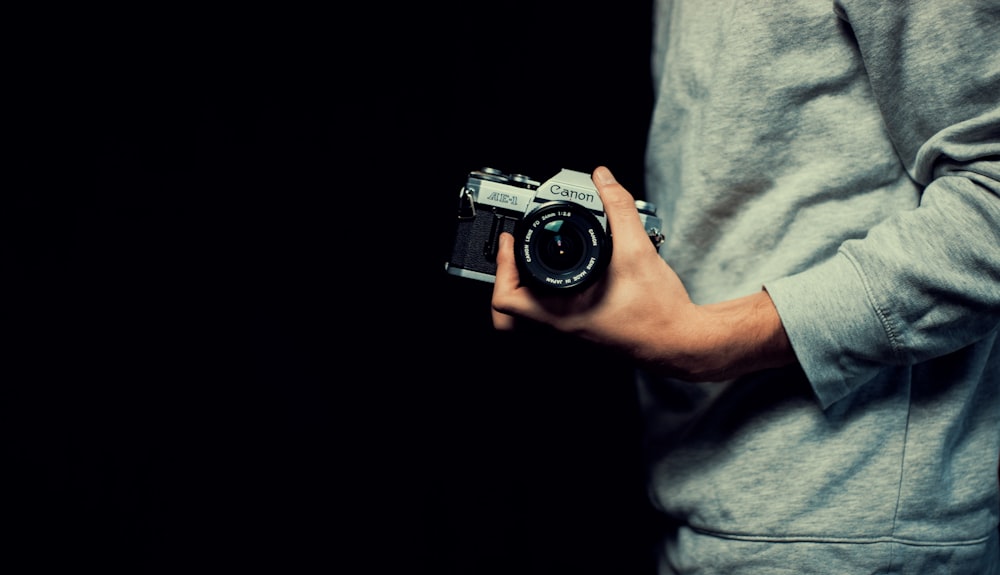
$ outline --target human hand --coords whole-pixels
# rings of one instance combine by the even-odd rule
[[[592,178],[601,197],[613,239],[612,255],[606,273],[594,284],[578,292],[549,294],[534,291],[520,284],[510,233],[501,235],[492,301],[492,317],[496,330],[513,330],[522,321],[537,322],[621,352],[649,369],[684,379],[704,381],[729,377],[757,369],[789,363],[794,358],[771,300],[764,291],[740,299],[709,306],[699,306],[693,303],[679,278],[658,254],[642,224],[632,195],[616,181],[610,170],[602,166],[594,170]]]

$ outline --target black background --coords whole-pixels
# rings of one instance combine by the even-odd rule
[[[4,522],[18,535],[7,544],[40,573],[67,566],[125,573],[229,572],[650,573],[651,520],[644,497],[637,410],[627,364],[599,350],[540,330],[514,334],[494,333],[489,321],[489,285],[444,273],[458,190],[467,172],[487,165],[544,179],[562,167],[587,171],[605,163],[637,197],[643,197],[642,160],[651,97],[648,63],[651,8],[644,2],[600,8],[562,0],[530,3],[476,3],[471,7],[317,11],[68,13],[32,15],[18,73],[14,163],[30,176],[13,187],[2,263],[8,287],[3,414],[5,475],[13,481]]]

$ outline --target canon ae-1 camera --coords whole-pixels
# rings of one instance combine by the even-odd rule
[[[589,174],[565,169],[543,182],[518,174],[507,174],[492,168],[470,172],[459,194],[458,219],[453,250],[445,269],[453,275],[491,282],[495,281],[496,261],[500,232],[513,233],[515,241],[515,256],[522,284],[553,289],[582,288],[600,276],[610,261],[612,244],[602,202]],[[641,220],[656,249],[663,240],[661,220],[655,215],[655,206],[649,202],[635,201]]]

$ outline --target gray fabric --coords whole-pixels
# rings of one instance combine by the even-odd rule
[[[716,384],[691,384],[640,375],[640,394],[647,419],[653,502],[687,527],[665,543],[663,572],[723,573],[999,573],[997,468],[1000,457],[1000,64],[1000,3],[994,1],[916,2],[661,0],[657,5],[653,69],[657,93],[649,140],[647,193],[664,219],[668,239],[659,251],[680,275],[695,302],[708,304],[768,289],[801,365]]]

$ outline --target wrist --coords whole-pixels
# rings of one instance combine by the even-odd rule
[[[697,338],[700,349],[691,354],[692,359],[698,357],[698,365],[691,368],[693,379],[703,381],[730,379],[751,372],[793,364],[796,358],[775,307],[766,291],[762,290],[753,294],[728,301],[699,306],[701,337]]]

